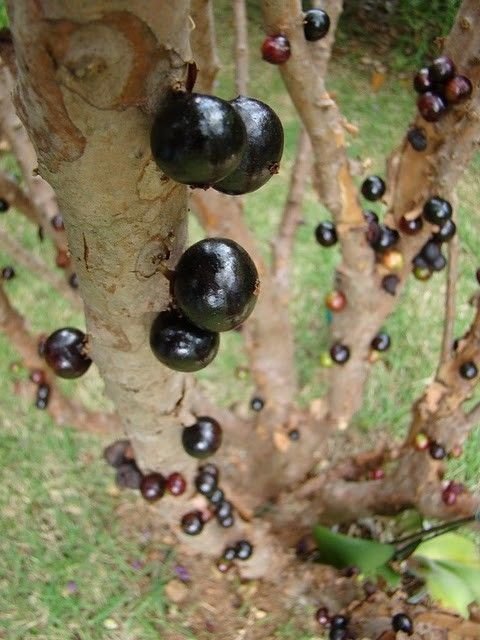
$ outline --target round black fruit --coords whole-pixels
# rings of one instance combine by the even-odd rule
[[[400,281],[399,277],[393,274],[389,274],[384,276],[382,280],[382,288],[388,293],[393,296],[396,295],[396,291]]]
[[[5,213],[9,210],[10,206],[9,202],[6,200],[2,198],[0,198],[0,213]]]
[[[220,446],[222,441],[222,430],[218,422],[212,418],[203,416],[197,418],[197,422],[190,426],[183,429],[182,438],[182,443],[186,453],[193,457],[201,459],[209,456],[216,452]],[[216,481],[216,477],[212,476]]]
[[[428,68],[424,67],[419,70],[415,75],[413,80],[413,84],[414,88],[417,93],[422,94],[431,91],[433,85],[432,80],[430,76],[430,72]]]
[[[431,92],[427,92],[420,96],[417,102],[418,109],[422,117],[428,122],[437,122],[443,116],[447,109],[447,105],[444,99],[440,96]]]
[[[371,344],[371,348],[379,352],[385,352],[390,348],[391,344],[391,340],[389,335],[383,332],[379,332],[372,341]]]
[[[311,41],[316,41],[325,37],[328,33],[330,26],[330,19],[327,13],[320,9],[312,9],[306,12],[304,20],[304,32],[306,40]]]
[[[215,506],[220,504],[220,503],[224,501],[225,497],[224,492],[219,488],[218,488],[209,496],[209,500],[211,504]]]
[[[459,369],[460,375],[465,379],[469,380],[474,379],[478,375],[478,371],[477,367],[473,361],[467,361],[462,364]]]
[[[155,356],[166,366],[176,371],[191,372],[197,371],[207,366],[216,356],[219,346],[219,334],[202,329],[193,324],[186,318],[173,311],[166,311],[159,314],[153,322],[150,333],[150,346]]]
[[[218,520],[219,524],[224,528],[229,528],[233,526],[235,521],[234,516],[231,514],[223,518]]]
[[[186,514],[182,517],[181,522],[181,527],[183,532],[188,535],[196,535],[200,534],[203,529],[204,524],[201,512],[194,511]]]
[[[244,322],[253,310],[257,300],[259,285],[258,274],[254,263],[246,251],[234,241],[226,238],[209,238],[200,241],[188,248],[181,257],[176,268],[174,283],[174,293],[175,301],[185,314],[196,326],[215,332],[230,330]]]
[[[258,412],[262,410],[264,406],[265,402],[264,401],[261,397],[257,396],[256,396],[251,399],[250,404],[250,408],[254,411]]]
[[[245,540],[241,540],[236,543],[235,548],[235,557],[240,560],[246,560],[250,558],[253,552],[253,546],[249,541]]]
[[[330,351],[330,355],[335,363],[340,364],[345,364],[348,360],[350,356],[350,352],[349,348],[345,345],[338,343],[332,345]]]
[[[428,67],[429,77],[433,83],[444,83],[451,79],[455,74],[455,66],[453,62],[449,57],[445,56],[441,56],[433,60],[432,64]]]
[[[163,497],[166,487],[166,479],[162,474],[154,472],[143,476],[141,481],[140,490],[142,497],[149,502],[153,502],[158,500]]]
[[[240,96],[230,102],[231,105],[243,121],[246,131],[246,143],[238,166],[224,178],[214,185],[214,189],[233,196],[252,192],[263,186],[273,175],[277,173],[282,156],[284,143],[284,134],[282,124],[275,112],[266,104],[260,101],[249,97]]]
[[[217,482],[215,477],[207,473],[200,473],[195,479],[195,486],[198,492],[208,498],[210,498],[215,492],[217,488]]]
[[[15,269],[11,266],[4,266],[1,271],[2,279],[7,281],[12,279],[14,278],[16,274]]]
[[[410,617],[403,613],[397,613],[392,618],[392,627],[395,632],[401,631],[409,635],[413,635],[413,623]]]
[[[431,267],[432,271],[439,272],[443,270],[446,266],[447,264],[447,260],[443,254],[441,254],[431,262]]]
[[[423,227],[423,219],[420,215],[415,218],[407,218],[403,216],[399,221],[399,227],[402,232],[408,235],[414,235],[420,231]]]
[[[427,138],[424,130],[417,127],[413,127],[409,129],[407,135],[407,139],[410,144],[414,150],[420,152],[424,151],[427,147]]]
[[[233,507],[231,502],[224,500],[216,507],[216,516],[219,521],[223,520],[228,517],[232,515]]]
[[[226,547],[222,555],[222,557],[226,560],[230,562],[235,559],[236,552],[234,547]]]
[[[332,630],[333,629],[346,629],[348,625],[349,619],[347,616],[341,614],[337,614],[332,617],[330,622]]]
[[[239,163],[246,144],[246,132],[242,119],[229,103],[217,97],[202,94],[177,92],[171,94],[165,99],[156,115],[150,137],[152,154],[156,163],[167,176],[178,182],[194,186],[208,186],[222,179],[232,172]]]
[[[386,188],[385,183],[381,177],[373,175],[365,179],[362,185],[361,190],[362,194],[367,200],[371,201],[375,201],[380,199],[384,195]]]
[[[315,235],[317,242],[321,245],[325,247],[329,247],[335,245],[338,240],[335,226],[332,222],[328,221],[324,221],[319,223],[315,230]]]
[[[444,199],[438,196],[433,196],[424,204],[423,211],[423,217],[430,223],[441,226],[452,217],[452,207],[450,203]]]
[[[382,224],[378,225],[378,226],[376,235],[370,244],[374,250],[381,253],[386,251],[392,247],[398,242],[400,237],[398,231],[387,226]]]
[[[440,444],[434,441],[429,444],[429,452],[431,457],[436,460],[440,460],[446,457],[447,453],[444,447]]]
[[[86,337],[84,333],[76,328],[66,327],[53,332],[45,341],[44,354],[46,362],[59,377],[70,379],[77,378],[84,374],[90,366],[92,361],[85,353],[85,347]]]
[[[202,473],[207,473],[215,477],[218,483],[219,477],[219,470],[217,466],[215,464],[211,463],[206,463],[202,465],[201,465],[198,470],[199,474]]]
[[[456,232],[456,226],[452,219],[448,219],[441,226],[439,231],[432,236],[432,240],[438,243],[449,242]]]

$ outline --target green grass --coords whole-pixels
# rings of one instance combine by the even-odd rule
[[[171,573],[171,559],[164,549],[156,559],[150,559],[157,547],[142,538],[142,523],[133,524],[131,536],[126,536],[116,510],[134,497],[112,493],[112,476],[100,459],[101,444],[96,440],[53,425],[48,416],[32,408],[32,402],[12,395],[14,380],[28,376],[25,370],[12,372],[10,364],[18,358],[4,338],[0,336],[0,375],[2,379],[0,413],[0,638],[11,640],[36,638],[84,640],[128,638],[155,639],[172,630],[167,621],[163,588]],[[444,278],[439,274],[426,284],[410,281],[401,304],[384,327],[392,335],[392,350],[373,370],[363,408],[355,420],[356,429],[380,428],[399,436],[409,422],[409,408],[435,370],[441,338]],[[302,403],[325,392],[327,371],[318,366],[320,354],[328,345],[328,325],[322,301],[332,285],[332,273],[339,259],[337,249],[323,250],[314,242],[313,227],[327,215],[309,188],[305,201],[304,224],[300,229],[296,246],[291,309],[295,321],[298,372],[302,388]],[[384,173],[384,157],[400,139],[414,112],[413,94],[393,75],[377,95],[369,90],[369,74],[350,57],[336,57],[329,86],[335,91],[346,117],[360,126],[360,135],[349,139],[349,154],[355,158],[371,158],[373,171]],[[246,200],[248,218],[267,257],[287,190],[288,171],[292,164],[299,125],[275,67],[261,63],[257,54],[263,33],[254,26],[251,45],[252,63],[250,94],[266,101],[280,114],[286,130],[285,157],[280,176]],[[479,222],[475,212],[480,193],[477,177],[480,167],[478,156],[459,187],[461,255],[456,333],[464,331],[474,313],[467,300],[477,289],[475,274],[480,247]],[[14,302],[28,318],[34,332],[48,332],[62,324],[84,325],[82,319],[43,283],[39,274],[33,276],[18,269],[18,277],[5,285]],[[225,403],[247,403],[253,390],[251,378],[239,379],[237,368],[246,364],[238,334],[223,335],[220,357],[201,376],[207,386]],[[480,476],[480,429],[473,433],[464,457],[453,465],[450,473],[474,486]],[[14,211],[1,218],[0,223],[21,238],[27,247],[52,262],[53,254],[47,242],[39,245],[35,230]],[[81,398],[92,407],[107,406],[98,376],[92,371],[83,380],[62,384],[66,392]],[[224,64],[217,93],[228,98],[233,97],[232,64]],[[278,630],[277,638],[306,638],[287,625]],[[220,42],[221,58],[228,61],[231,43],[227,37]],[[221,35],[231,34],[231,15],[225,12]],[[15,263],[14,256],[0,255],[0,265]],[[172,629],[179,637],[195,637],[184,629]],[[192,220],[192,238],[201,235],[197,224]],[[68,590],[69,581],[75,581],[78,591],[72,594]],[[145,563],[140,571],[131,566],[136,559]]]

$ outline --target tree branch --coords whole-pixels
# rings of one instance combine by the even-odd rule
[[[245,0],[233,0],[235,39],[235,88],[238,95],[247,95],[248,77],[248,47],[247,18],[246,5]]]
[[[216,77],[220,68],[220,64],[217,51],[215,32],[215,23],[212,0],[191,0],[191,14],[195,27],[191,34],[191,44],[198,67],[198,76],[195,88],[198,92],[212,93]]]

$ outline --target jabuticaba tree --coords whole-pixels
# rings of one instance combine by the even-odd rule
[[[412,92],[412,122],[405,122],[405,135],[388,160],[384,175],[367,176],[357,189],[344,146],[350,128],[324,84],[341,1],[311,2],[313,14],[303,12],[300,0],[262,0],[265,42],[256,55],[277,66],[302,124],[288,194],[267,261],[244,217],[242,195],[275,178],[283,149],[283,131],[273,106],[249,98],[247,85],[245,25],[236,23],[236,79],[244,97],[228,102],[214,95],[218,66],[212,5],[208,0],[147,1],[13,0],[7,3],[13,43],[2,40],[3,73],[13,77],[15,106],[37,154],[39,173],[54,190],[63,219],[54,232],[67,235],[72,268],[85,309],[87,335],[72,327],[46,340],[47,379],[54,399],[60,396],[51,374],[88,375],[90,360],[97,366],[127,438],[104,454],[123,485],[138,490],[186,548],[215,558],[223,568],[236,559],[242,576],[294,580],[301,575],[291,547],[315,522],[350,522],[368,514],[393,514],[412,507],[431,517],[452,518],[474,514],[479,498],[467,491],[446,491],[441,481],[446,455],[457,455],[480,414],[479,407],[467,412],[463,407],[477,381],[480,358],[480,310],[467,333],[451,349],[458,246],[454,189],[480,137],[479,81],[480,13],[476,0],[464,0],[441,57],[417,74]],[[400,301],[404,282],[413,275],[425,280],[448,267],[444,344],[436,376],[413,406],[410,430],[404,443],[346,459],[324,470],[332,437],[341,439],[361,404],[368,373],[379,353],[390,347],[390,338],[381,327]],[[306,409],[298,405],[294,335],[289,309],[293,246],[301,215],[303,191],[310,173],[317,196],[333,217],[314,228],[321,252],[338,243],[342,258],[326,303],[333,316],[330,347],[323,360],[330,365],[330,390],[325,398]],[[220,333],[240,327],[256,390],[249,417],[216,406],[191,373],[208,365],[222,347]],[[2,284],[0,326],[35,371],[45,362],[7,297]],[[30,191],[6,182],[1,198],[35,221],[38,207]],[[209,238],[186,250],[189,199]],[[383,224],[367,206],[376,199],[388,208]],[[2,95],[2,114],[12,107]],[[21,157],[25,140],[12,150]]]

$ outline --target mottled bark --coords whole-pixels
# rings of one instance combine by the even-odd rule
[[[235,48],[234,52],[235,66],[235,87],[237,95],[247,95],[248,77],[248,45],[247,22],[246,4],[245,0],[233,0],[235,35]]]

